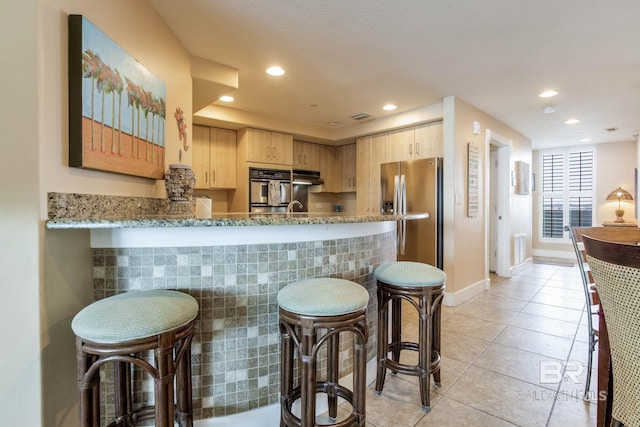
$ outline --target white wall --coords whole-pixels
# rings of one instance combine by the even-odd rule
[[[0,285],[2,291],[0,306],[1,339],[4,347],[0,355],[0,404],[1,424],[9,426],[39,426],[42,422],[40,383],[41,373],[39,327],[40,274],[39,249],[40,230],[39,213],[43,201],[40,195],[38,137],[38,76],[39,70],[37,20],[37,1],[14,2],[3,1],[0,5],[0,91],[2,98],[0,105],[0,145],[2,149],[2,159],[0,166]]]
[[[620,186],[633,194],[634,182],[634,171],[637,159],[636,142],[632,141],[622,141],[595,145],[595,186],[596,196],[594,202],[595,211],[594,224],[599,227],[605,221],[615,221],[615,210],[619,204],[606,201],[607,195],[616,188]],[[537,256],[558,257],[573,259],[575,255],[570,243],[555,243],[541,242],[539,236],[540,207],[539,200],[541,188],[538,181],[536,190],[533,194],[533,254]],[[634,220],[634,203],[623,203],[624,217],[628,220]],[[535,150],[533,158],[533,170],[539,177],[539,151]]]
[[[476,218],[467,217],[467,196],[468,178],[467,144],[472,141],[479,149],[481,162],[480,169],[479,189],[489,184],[484,182],[487,165],[484,164],[485,154],[485,130],[489,129],[507,139],[512,141],[511,168],[515,159],[531,163],[531,140],[459,98],[446,97],[443,104],[444,144],[444,269],[447,274],[447,293],[445,302],[459,304],[479,290],[484,290],[485,282],[488,278],[485,269],[485,242],[488,237],[485,233],[485,206],[484,191],[480,190],[479,213]],[[531,196],[515,196],[511,187],[510,207],[511,213],[510,236],[521,233],[527,233],[527,258],[531,253]],[[476,120],[481,126],[481,133],[473,134],[473,124]],[[459,203],[454,199],[457,195]]]
[[[178,151],[181,146],[178,136],[178,129],[173,114],[177,106],[182,108],[187,119],[189,142],[192,135],[191,130],[192,101],[191,92],[190,59],[180,42],[146,1],[111,0],[107,2],[96,0],[41,0],[40,14],[42,83],[40,97],[43,114],[41,126],[42,134],[41,154],[46,161],[42,163],[43,191],[160,197],[164,197],[163,182],[149,179],[68,167],[68,122],[67,107],[68,103],[67,36],[67,14],[80,14],[84,16],[143,65],[166,85],[166,138],[167,144],[165,164],[178,163]],[[182,163],[191,164],[192,149],[183,152]]]
[[[28,319],[21,323],[19,331],[28,326],[28,336],[34,336],[33,349],[20,349],[16,356],[22,364],[42,359],[42,375],[36,368],[32,374],[37,378],[29,384],[29,395],[11,394],[28,407],[21,415],[34,413],[33,408],[41,406],[37,403],[42,398],[42,421],[26,422],[20,417],[10,424],[3,419],[3,425],[72,427],[77,425],[77,402],[74,337],[70,325],[73,316],[93,299],[89,237],[87,230],[44,230],[47,192],[62,192],[155,197],[164,197],[164,182],[150,179],[68,167],[68,119],[67,14],[82,14],[166,84],[166,152],[165,165],[178,162],[178,151],[182,147],[173,113],[177,107],[182,108],[188,124],[187,133],[190,142],[192,109],[190,63],[188,53],[147,1],[111,0],[107,2],[98,0],[40,0],[25,25],[25,36],[34,39],[27,73],[15,73],[16,81],[10,83],[16,97],[30,95],[29,107],[17,108],[23,112],[28,111],[9,140],[21,142],[15,145],[24,150],[30,149],[36,153],[25,153],[25,157],[33,157],[33,165],[16,166],[17,170],[33,172],[26,176],[35,181],[32,188],[21,192],[31,194],[35,206],[24,209],[25,200],[16,205],[26,214],[8,226],[15,230],[26,230],[25,239],[13,238],[9,240],[27,246],[16,254],[37,264],[32,272],[16,271],[13,287],[22,299],[29,295],[28,305],[20,300],[10,302],[12,310],[19,309]],[[40,255],[41,282],[33,278],[33,289],[25,285],[25,277],[36,274]],[[6,374],[25,376],[26,369],[17,370],[4,362],[1,369],[8,367]],[[42,236],[42,241],[29,244],[29,228]],[[182,152],[182,162],[191,164],[192,149]],[[16,40],[13,35],[7,34],[2,40]],[[30,325],[41,318],[40,327]],[[25,86],[25,76],[33,75]],[[3,66],[3,81],[8,68]],[[14,18],[3,13],[12,23]],[[33,133],[28,142],[23,140]],[[9,387],[16,386],[5,381]]]
[[[622,187],[634,196],[634,170],[636,166],[636,141],[627,141],[614,143],[600,144],[597,147],[596,171],[597,175],[596,184],[596,224],[600,225],[603,221],[616,221],[615,211],[618,207],[618,202],[606,201],[606,197],[617,187]],[[624,220],[631,221],[635,220],[634,208],[634,202],[621,202],[621,208],[625,211]]]

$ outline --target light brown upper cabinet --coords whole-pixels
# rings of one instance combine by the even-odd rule
[[[436,122],[418,126],[389,132],[389,161],[399,161],[410,160],[434,157],[442,157],[443,149],[443,139],[442,122]]]
[[[320,163],[320,145],[318,144],[294,140],[293,143],[293,169],[316,171],[320,171],[321,164]]]
[[[357,156],[356,143],[336,147],[337,164],[339,169],[336,173],[340,180],[338,184],[338,192],[355,192],[357,187],[357,175],[356,160]]]
[[[415,143],[417,147],[417,158],[422,158],[443,157],[444,146],[443,133],[443,126],[442,122],[430,123],[415,127]]]
[[[193,125],[193,151],[192,168],[196,177],[195,189],[232,189],[236,187],[236,132],[232,130],[216,128],[212,128],[205,126]]]
[[[338,186],[337,168],[336,147],[325,145],[319,145],[320,157],[320,173],[324,183],[321,187],[321,192],[332,192],[334,193],[339,191]]]
[[[293,159],[293,139],[292,135],[250,128],[240,130],[238,136],[245,139],[243,146],[247,149],[243,154],[248,162],[265,163],[291,166]]]
[[[210,188],[229,189],[236,188],[236,132],[233,130],[217,128],[210,128],[210,179],[211,183]]]
[[[324,183],[319,190],[315,189],[311,191],[315,191],[337,193],[344,192],[352,192],[356,191],[357,183],[356,170],[356,144],[350,144],[336,147],[325,145],[319,145],[320,155],[320,172]]]
[[[389,151],[388,144],[388,132],[376,135],[359,138],[356,143],[357,147],[357,208],[358,214],[364,215],[379,214],[381,210],[380,177],[380,165],[384,163],[388,162]]]

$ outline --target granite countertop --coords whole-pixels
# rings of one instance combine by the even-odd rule
[[[166,199],[138,197],[84,194],[72,193],[48,193],[48,218],[45,228],[54,229],[89,229],[195,227],[264,226],[279,225],[329,224],[374,222],[421,219],[428,217],[428,213],[412,213],[404,215],[383,214],[373,215],[352,215],[341,213],[214,213],[208,218],[197,218],[193,215],[168,215],[169,205]]]
[[[50,219],[46,222],[46,227],[50,229],[84,229],[107,228],[151,228],[174,227],[210,227],[290,225],[356,223],[421,219],[429,217],[427,213],[410,213],[403,215],[384,214],[374,215],[359,215],[315,213],[270,214],[234,213],[213,213],[211,218],[197,218],[193,216],[183,215],[170,216],[166,215],[153,215],[122,217],[86,218],[72,218]]]

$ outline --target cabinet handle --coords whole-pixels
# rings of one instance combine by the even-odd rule
[[[409,154],[410,156],[413,155],[413,144],[409,144]]]
[[[301,164],[302,162],[302,154],[299,153],[298,158],[298,163]]]
[[[205,173],[204,182],[207,183],[208,181],[208,171],[205,171]]]
[[[419,155],[420,153],[419,146],[419,142],[416,142],[415,145],[415,151],[416,155]]]
[[[306,153],[303,157],[304,163],[305,166],[307,163],[307,158]]]
[[[276,147],[273,147],[272,150],[272,159],[275,160],[279,157],[277,155],[277,151]]]
[[[215,170],[212,170],[212,183],[215,183],[216,181],[216,177]]]
[[[266,158],[270,158],[270,147],[267,146],[266,149]]]

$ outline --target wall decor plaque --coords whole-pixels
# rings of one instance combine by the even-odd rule
[[[468,171],[467,194],[467,217],[474,218],[478,216],[479,206],[479,175],[480,171],[479,158],[479,148],[470,141],[468,144]]]
[[[529,165],[527,162],[519,161],[515,161],[514,165],[515,171],[515,187],[514,192],[518,195],[528,195],[530,190],[530,180]]]

